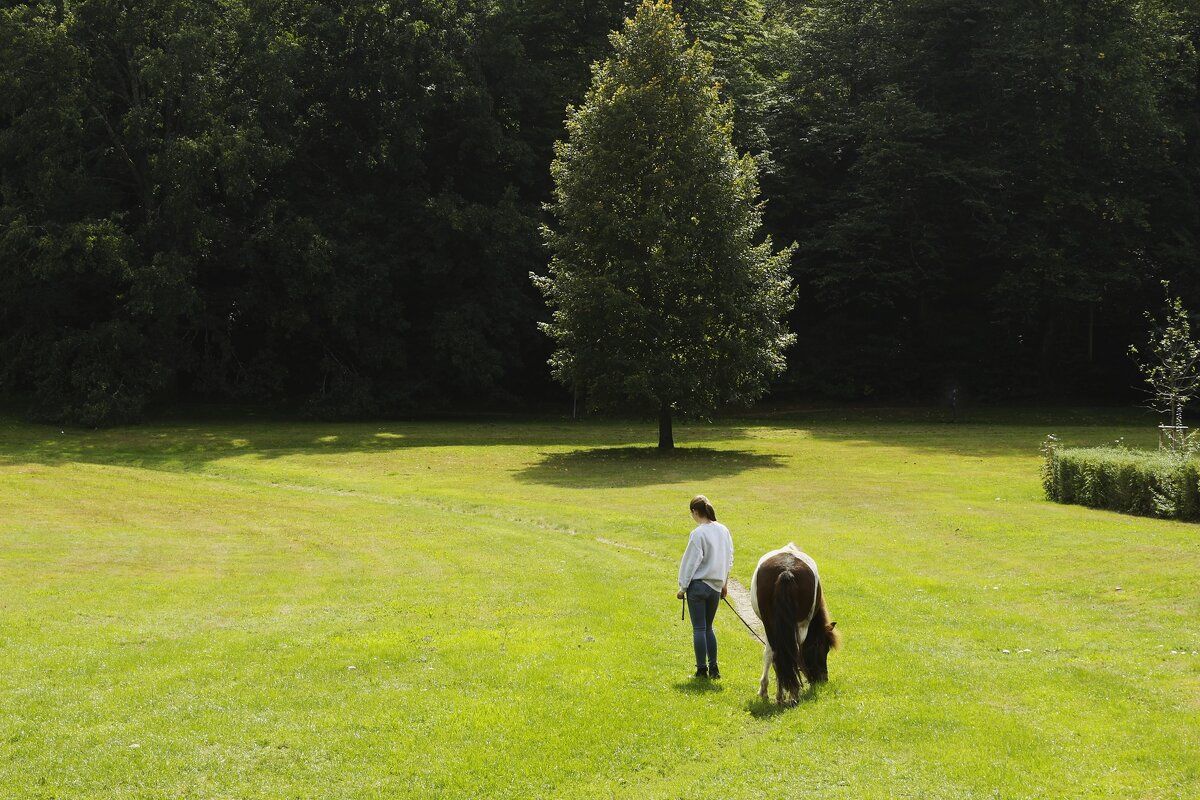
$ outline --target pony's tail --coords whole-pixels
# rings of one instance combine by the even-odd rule
[[[797,637],[797,626],[799,615],[796,578],[792,570],[787,569],[780,572],[776,580],[772,601],[772,624],[768,632],[768,640],[773,652],[774,666],[780,689],[794,697],[800,693],[800,676],[802,665]]]

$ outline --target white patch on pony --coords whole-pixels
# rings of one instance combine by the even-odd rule
[[[758,569],[757,565],[752,575],[750,587],[750,597],[752,609],[761,622],[762,620],[762,614],[759,607],[758,601],[757,582]]]
[[[763,670],[760,682],[760,687],[759,694],[764,700],[768,698],[769,675],[773,660],[773,652],[769,645],[764,646],[764,657]]]

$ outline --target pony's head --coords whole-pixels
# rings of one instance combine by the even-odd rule
[[[827,660],[829,651],[838,647],[839,637],[835,629],[836,622],[829,621],[827,616],[823,615],[825,619],[815,620],[809,631],[802,648],[802,655],[808,680],[812,683],[826,682],[828,678]]]

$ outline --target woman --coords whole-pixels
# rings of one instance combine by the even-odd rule
[[[691,532],[680,566],[678,600],[686,597],[693,628],[693,642],[697,667],[695,678],[720,678],[717,657],[717,644],[712,625],[720,600],[727,595],[727,584],[733,561],[733,542],[728,528],[717,522],[715,510],[706,497],[700,494],[691,501],[689,508],[697,527]]]

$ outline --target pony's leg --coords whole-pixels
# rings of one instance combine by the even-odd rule
[[[768,696],[769,678],[769,674],[773,659],[773,652],[769,645],[764,645],[763,670],[760,682],[759,696],[766,701]]]

